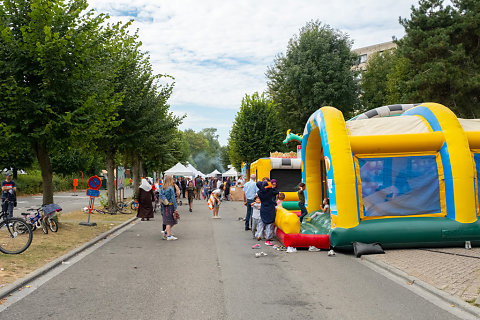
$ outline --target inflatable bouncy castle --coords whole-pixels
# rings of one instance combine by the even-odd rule
[[[468,240],[473,245],[480,245],[479,197],[480,161],[480,120],[458,119],[451,110],[442,105],[434,103],[424,103],[419,105],[397,105],[377,108],[346,122],[341,112],[333,107],[323,107],[310,116],[302,137],[302,179],[306,184],[306,204],[311,220],[306,219],[302,224],[287,212],[277,211],[278,237],[283,241],[289,236],[293,246],[315,245],[313,238],[320,248],[327,248],[327,243],[334,248],[350,248],[354,241],[369,243],[378,242],[385,248],[452,246],[462,246]],[[324,198],[329,198],[331,214],[318,214]]]

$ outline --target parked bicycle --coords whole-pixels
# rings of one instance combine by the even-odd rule
[[[61,211],[63,209],[59,205],[55,204],[51,204],[49,205],[45,205],[39,208],[35,208],[27,209],[27,211],[35,211],[35,213],[22,213],[27,223],[31,224],[32,231],[34,231],[38,228],[42,228],[42,231],[46,234],[48,234],[48,228],[53,232],[58,232],[58,224],[55,217],[57,212]]]
[[[134,198],[130,201],[126,202],[120,201],[122,202],[117,203],[118,207],[123,211],[129,210],[130,209],[132,211],[137,211],[139,206],[137,199]]]
[[[33,235],[32,230],[29,225],[24,219],[15,217],[8,217],[8,212],[4,211],[2,206],[0,217],[0,252],[7,254],[19,254],[25,251],[30,245],[32,241]]]

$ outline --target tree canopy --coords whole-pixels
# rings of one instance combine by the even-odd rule
[[[229,143],[229,151],[231,163],[239,170],[242,162],[250,163],[262,157],[268,157],[271,151],[283,150],[282,142],[284,137],[284,132],[280,126],[278,114],[273,101],[265,97],[265,94],[254,93],[251,96],[247,95],[243,98],[240,109],[236,116],[230,132]]]
[[[295,132],[301,132],[310,115],[320,107],[328,105],[338,108],[347,116],[351,115],[354,109],[358,104],[358,88],[355,78],[356,72],[351,69],[356,56],[350,49],[352,43],[347,35],[317,21],[311,21],[302,28],[299,33],[290,40],[285,54],[279,54],[276,58],[273,65],[269,67],[266,73],[268,80],[267,84],[269,97],[275,102],[275,106],[281,116],[282,130],[290,128]]]
[[[396,41],[398,47],[394,54],[381,56],[373,60],[369,65],[362,82],[364,94],[363,102],[368,108],[382,99],[377,89],[385,96],[385,102],[389,104],[396,103],[419,103],[427,101],[432,101],[440,103],[450,108],[460,117],[478,117],[480,113],[480,49],[478,45],[480,37],[480,2],[471,0],[454,0],[448,5],[444,5],[444,0],[420,0],[418,6],[412,6],[412,10],[409,18],[399,18],[400,24],[404,27],[406,35],[401,39]]]

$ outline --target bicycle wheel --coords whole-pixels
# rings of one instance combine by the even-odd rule
[[[0,222],[0,251],[6,254],[19,254],[25,251],[30,245],[32,241],[32,231],[28,223],[24,220],[20,218],[9,218],[11,219],[4,220]]]
[[[134,200],[133,200],[131,204],[131,209],[136,211],[137,209],[138,211],[138,202]]]
[[[48,234],[48,227],[46,223],[43,219],[40,219],[39,221],[43,232],[45,233],[43,234]]]
[[[52,232],[57,232],[58,230],[58,225],[56,221],[55,220],[55,219],[48,217],[47,219],[46,217],[46,222],[49,228]]]

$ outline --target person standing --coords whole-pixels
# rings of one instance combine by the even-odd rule
[[[228,201],[229,201],[230,195],[231,182],[230,178],[228,178],[226,179],[225,188],[225,200]]]
[[[195,188],[193,185],[193,181],[189,181],[187,186],[186,189],[189,206],[189,212],[192,212],[193,201],[195,196],[195,192],[196,192]]]
[[[182,177],[181,180],[181,187],[182,197],[185,198],[186,188],[187,183],[185,177]]]
[[[300,183],[298,186],[298,196],[299,200],[298,205],[301,211],[300,221],[301,223],[303,222],[303,218],[308,214],[308,212],[305,206],[305,194],[304,196],[305,185],[304,183]]]
[[[8,217],[11,218],[13,217],[13,209],[15,205],[16,199],[16,193],[17,189],[16,186],[15,181],[12,180],[12,173],[7,171],[6,178],[3,182],[2,180],[1,188],[2,186],[2,209],[3,211],[8,213]]]
[[[138,201],[139,205],[138,210],[137,217],[142,219],[141,221],[149,220],[154,217],[153,207],[152,203],[154,200],[154,195],[151,184],[146,179],[142,179],[141,184],[138,191]]]
[[[247,210],[245,220],[245,231],[251,230],[251,225],[252,207],[251,205],[254,201],[254,199],[258,191],[258,187],[257,187],[255,182],[256,176],[255,174],[252,174],[249,181],[245,184],[243,188],[244,194],[244,205],[246,206]]]
[[[160,197],[162,200],[165,199],[169,202],[167,205],[163,204],[163,200],[161,205],[162,209],[162,214],[163,224],[166,226],[165,231],[162,231],[163,239],[170,240],[175,240],[179,239],[172,235],[172,229],[174,225],[178,223],[175,216],[178,215],[177,207],[177,203],[175,195],[174,181],[172,176],[165,176],[164,182],[160,191]]]
[[[200,200],[200,195],[202,190],[203,184],[202,177],[201,179],[200,175],[196,175],[198,176],[195,179],[195,183],[196,195],[195,199],[198,200]]]
[[[271,246],[272,245],[271,241],[274,235],[274,225],[276,214],[276,205],[275,198],[278,193],[278,189],[273,187],[267,177],[263,179],[265,180],[257,182],[258,192],[258,196],[261,202],[260,216],[260,220],[258,221],[257,232],[256,234],[257,240],[261,240],[264,230],[265,232],[265,238],[266,240],[265,245]]]

